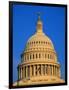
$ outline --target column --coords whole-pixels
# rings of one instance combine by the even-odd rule
[[[36,75],[35,70],[35,65],[33,65],[34,71],[34,77]]]
[[[45,64],[43,64],[43,75],[45,75]]]
[[[30,78],[32,75],[32,68],[30,64]]]
[[[21,68],[21,80],[22,78],[22,66]]]
[[[50,75],[50,65],[48,65],[48,75]]]
[[[28,76],[28,67],[26,65],[26,79]]]
[[[41,64],[39,65],[40,71],[39,72],[41,76]]]
[[[53,66],[53,77],[54,75],[54,64]]]
[[[51,71],[51,65],[49,66],[50,76],[52,74]]]
[[[37,65],[37,74],[39,77],[40,73],[40,65]]]
[[[49,76],[49,64],[47,67],[47,73]]]
[[[55,67],[55,77],[56,75],[56,65]]]
[[[52,76],[54,74],[53,65],[52,66]]]
[[[55,68],[55,64],[54,67],[54,77],[55,75],[55,71],[56,73]]]
[[[43,75],[43,65],[41,63],[41,75]]]
[[[58,78],[58,67],[56,67],[56,75]]]
[[[39,63],[38,68],[38,75],[41,75],[41,65]]]
[[[47,75],[47,70],[46,72],[47,67],[45,63],[45,75]]]
[[[37,76],[37,65],[36,64],[35,69],[36,67],[35,72]]]
[[[25,68],[25,72],[24,70],[25,74],[25,79],[26,77],[26,65]]]
[[[58,66],[58,77],[60,77],[60,70]]]
[[[48,75],[48,65],[46,63],[46,75]]]
[[[25,66],[23,66],[23,79],[25,79]]]

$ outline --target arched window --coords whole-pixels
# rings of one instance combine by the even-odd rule
[[[32,43],[33,45],[33,42]]]
[[[27,55],[27,59],[29,60],[29,55]]]
[[[39,58],[41,58],[41,55],[39,53]]]
[[[52,59],[52,55],[50,55],[50,59]]]
[[[35,40],[34,43],[35,45]]]
[[[31,53],[30,55],[30,60],[31,58]]]
[[[26,54],[25,56],[25,61],[26,59]]]
[[[36,58],[38,58],[38,57],[36,53]]]
[[[44,43],[45,45],[45,42]]]
[[[39,41],[36,41],[36,45],[38,42]]]
[[[49,58],[49,53],[48,55],[48,60]]]
[[[40,40],[39,43],[40,45]]]
[[[34,58],[34,53],[33,55],[33,60]]]

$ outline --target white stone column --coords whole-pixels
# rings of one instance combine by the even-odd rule
[[[52,64],[52,66],[52,77],[54,73],[53,66]]]
[[[53,74],[55,77],[55,66],[53,66]]]
[[[28,67],[26,65],[26,79],[28,76]]]
[[[30,78],[32,75],[32,68],[30,64]]]
[[[48,75],[50,75],[50,65],[48,65]]]
[[[41,75],[43,75],[43,65],[41,63]]]
[[[34,77],[36,75],[35,72],[35,65],[33,65],[34,71]]]
[[[48,65],[46,65],[46,75],[48,75]]]
[[[56,65],[55,67],[55,77],[56,75]]]

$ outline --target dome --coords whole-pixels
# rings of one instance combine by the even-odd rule
[[[33,62],[40,61],[40,60],[41,59],[41,61],[51,62],[57,62],[57,56],[52,42],[48,36],[44,34],[46,33],[43,32],[42,23],[42,22],[39,17],[38,20],[36,29],[36,33],[29,38],[26,45],[23,55],[25,57],[22,58],[22,62],[26,63],[27,62]],[[36,60],[36,57],[40,57],[42,58],[38,58]],[[35,55],[35,59],[34,57]]]
[[[57,61],[57,56],[52,42],[48,36],[43,33],[42,21],[41,20],[39,16],[38,18],[37,25],[36,30],[37,30],[35,34],[31,36],[28,40],[24,51],[21,56],[21,62],[18,66],[18,83],[17,85],[30,85],[43,84],[47,84],[60,83],[65,82],[59,77],[61,77],[60,72],[60,65]],[[16,83],[14,84],[16,85]]]
[[[27,45],[26,49],[29,49],[30,47],[30,45],[32,45],[32,49],[34,45],[38,47],[39,49],[42,45],[44,49],[45,48],[46,48],[54,50],[54,46],[53,46],[52,42],[48,36],[43,33],[37,33],[33,35],[32,35],[27,42],[27,43],[26,47]]]

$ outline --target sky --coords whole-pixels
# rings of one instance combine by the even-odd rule
[[[17,79],[17,67],[18,65],[21,61],[21,53],[23,52],[28,39],[36,32],[36,24],[38,16],[37,15],[38,12],[41,12],[41,19],[43,23],[43,31],[51,40],[54,46],[56,52],[57,54],[59,64],[60,62],[61,68],[61,78],[64,79],[65,79],[65,9],[64,7],[60,7],[46,6],[41,6],[25,5],[20,4],[22,5],[17,4],[19,5],[13,5],[13,81],[14,83]]]

